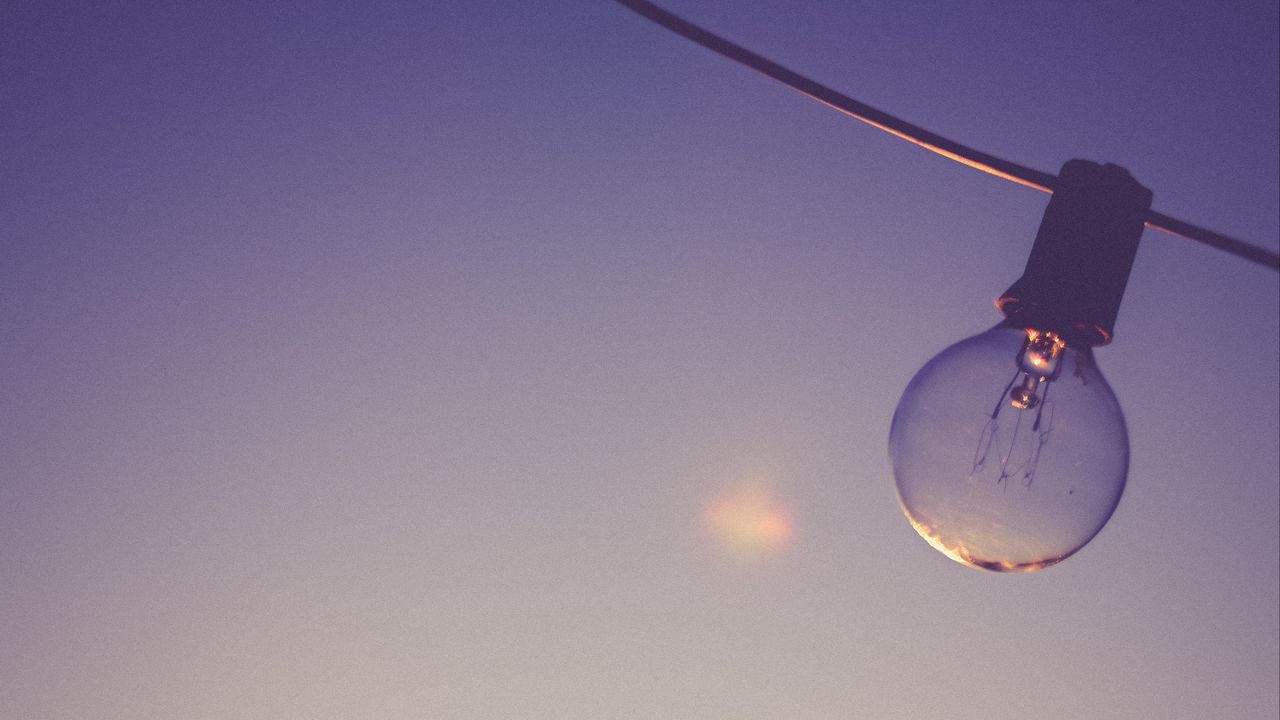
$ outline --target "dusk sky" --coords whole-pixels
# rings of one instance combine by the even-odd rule
[[[973,171],[870,128],[672,34],[609,0],[271,3],[49,2],[0,6],[0,718],[44,720],[491,719],[1275,720],[1280,707],[1280,275],[1186,240],[1146,230],[1111,344],[1096,357],[1128,420],[1129,481],[1112,521],[1076,556],[1035,574],[1005,575],[964,568],[926,545],[899,510],[886,446],[893,410],[913,374],[941,349],[1000,321],[992,302],[1021,272],[1049,196]],[[1280,237],[1280,37],[1275,1],[910,3],[666,0],[663,6],[813,79],[959,142],[1050,173],[1071,157],[1120,164],[1154,192],[1155,209],[1276,251]]]

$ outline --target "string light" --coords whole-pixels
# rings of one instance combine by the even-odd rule
[[[1129,448],[1123,412],[1093,358],[1093,348],[1111,342],[1114,324],[1144,226],[1192,240],[1280,272],[1280,255],[1150,209],[1152,193],[1117,166],[1072,159],[1054,176],[959,144],[817,83],[644,0],[617,0],[620,4],[686,38],[865,123],[959,163],[1052,195],[1022,277],[996,303],[1006,319],[991,330],[946,348],[918,372],[902,395],[891,426],[890,451],[899,501],[912,526],[932,547],[966,566],[1002,572],[1030,572],[1054,565],[1078,551],[1103,528],[1119,502],[1127,479]]]

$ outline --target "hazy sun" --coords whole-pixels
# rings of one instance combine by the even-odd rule
[[[790,513],[770,496],[766,488],[759,484],[751,484],[742,487],[728,496],[717,498],[704,509],[703,518],[706,525],[721,543],[732,550],[750,553],[760,553],[779,550],[786,546],[792,534],[792,525]]]

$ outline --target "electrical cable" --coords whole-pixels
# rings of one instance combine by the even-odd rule
[[[943,137],[840,93],[708,31],[646,0],[614,0],[620,4],[676,34],[775,80],[819,102],[899,138],[975,169],[1030,188],[1052,193],[1058,179],[1055,175],[1030,168],[990,155]],[[1280,272],[1280,255],[1270,251],[1149,209],[1144,220],[1147,227],[1201,243]]]

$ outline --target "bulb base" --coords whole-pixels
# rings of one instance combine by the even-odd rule
[[[1145,216],[1153,198],[1152,192],[1137,182],[1123,167],[1074,159],[1063,165],[1022,276],[995,302],[1010,324],[1055,332],[1072,345],[1089,347],[1109,344],[1114,332],[1114,325],[1143,230]]]

